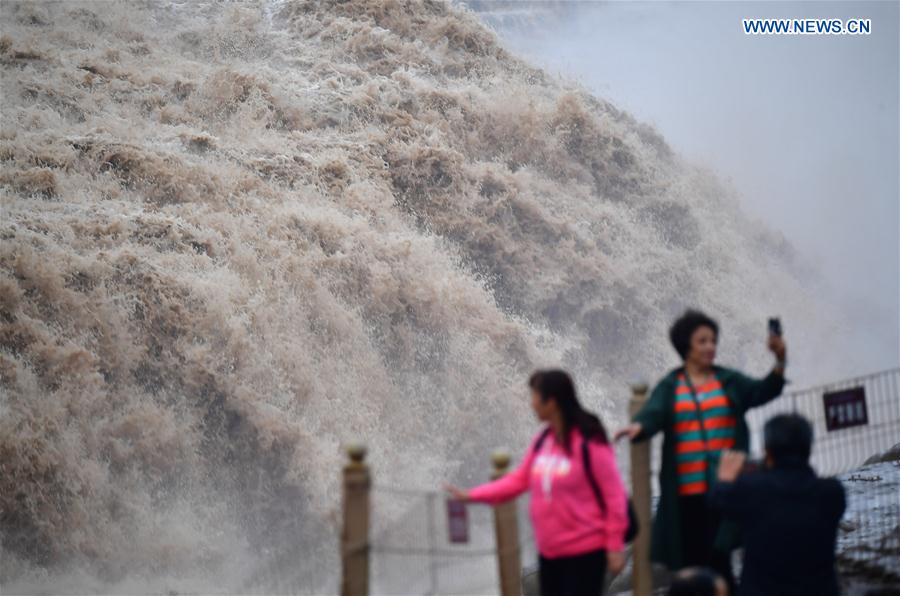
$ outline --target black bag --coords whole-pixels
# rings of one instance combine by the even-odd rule
[[[593,473],[591,465],[590,453],[588,447],[588,440],[582,441],[582,454],[583,466],[602,513],[606,512],[605,503],[603,497]],[[628,525],[624,537],[625,544],[632,543],[639,530],[639,524],[632,500],[629,496],[627,500],[627,507]],[[538,451],[549,434],[551,429],[547,428],[539,437],[535,443],[534,452]]]

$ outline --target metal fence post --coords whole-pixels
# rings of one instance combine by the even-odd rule
[[[516,505],[515,501],[510,501],[494,507],[494,512],[497,554],[501,596],[521,596],[521,577],[522,569],[520,559],[520,551]],[[493,469],[492,479],[497,479],[506,474],[510,461],[509,453],[496,452],[492,455]]]
[[[343,469],[343,526],[341,536],[341,555],[342,569],[341,596],[367,596],[369,585],[369,541],[370,479],[369,468],[365,462],[366,448],[361,445],[352,445],[347,450],[349,460]]]
[[[632,496],[640,530],[634,540],[632,553],[633,561],[633,572],[632,579],[634,596],[652,596],[652,573],[650,560],[651,512],[650,455],[650,440],[630,444],[630,464],[632,480]],[[629,420],[643,407],[647,399],[648,386],[644,382],[631,385],[632,396],[629,402]]]

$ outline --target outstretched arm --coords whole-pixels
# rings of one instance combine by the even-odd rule
[[[768,347],[776,357],[776,365],[768,375],[762,379],[752,379],[742,374],[738,374],[739,391],[744,404],[745,410],[763,405],[777,397],[781,394],[785,383],[784,373],[786,364],[786,347],[782,337],[775,335],[770,335],[767,343]]]
[[[759,379],[753,379],[738,372],[739,391],[746,410],[763,405],[779,396],[782,392],[785,383],[785,379],[782,372],[773,369],[766,377]]]
[[[500,478],[465,491],[451,486],[445,488],[458,499],[491,504],[499,504],[519,496],[528,489],[532,461],[534,457],[534,449],[536,438],[531,441],[521,463],[517,468]]]
[[[529,485],[530,457],[525,460],[513,471],[496,480],[474,487],[468,491],[468,500],[492,504],[502,503],[518,496],[527,490]]]

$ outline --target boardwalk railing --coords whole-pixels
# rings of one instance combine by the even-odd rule
[[[820,475],[837,475],[854,470],[875,454],[883,452],[900,442],[900,368],[893,369],[797,391],[790,391],[762,407],[751,410],[747,417],[752,439],[752,451],[761,455],[763,443],[762,433],[765,422],[776,414],[794,412],[802,415],[814,425],[814,445],[811,463]],[[857,388],[863,389],[867,423],[829,431],[825,405],[825,395]],[[842,417],[857,411],[846,406],[844,410],[838,406],[833,412]]]
[[[522,572],[517,505],[513,502],[491,508],[483,507],[466,507],[468,535],[464,544],[452,543],[448,524],[447,495],[437,491],[400,488],[371,481],[362,448],[348,449],[350,460],[344,470],[344,521],[341,544],[342,574],[342,596],[364,596],[368,594],[500,594],[504,596],[520,596]],[[497,453],[492,456],[494,479],[506,473],[510,460],[509,455]]]

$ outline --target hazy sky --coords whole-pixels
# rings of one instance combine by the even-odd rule
[[[821,271],[843,311],[853,313],[855,335],[844,348],[866,350],[870,371],[900,364],[900,100],[900,2],[655,2],[633,1],[567,4],[562,19],[540,18],[537,27],[499,27],[498,31],[512,50],[554,73],[573,78],[640,119],[655,124],[672,146],[691,161],[706,165],[739,190],[745,210],[779,230]],[[873,32],[867,36],[748,36],[743,33],[741,18],[869,18]],[[529,3],[538,15],[548,4]]]

